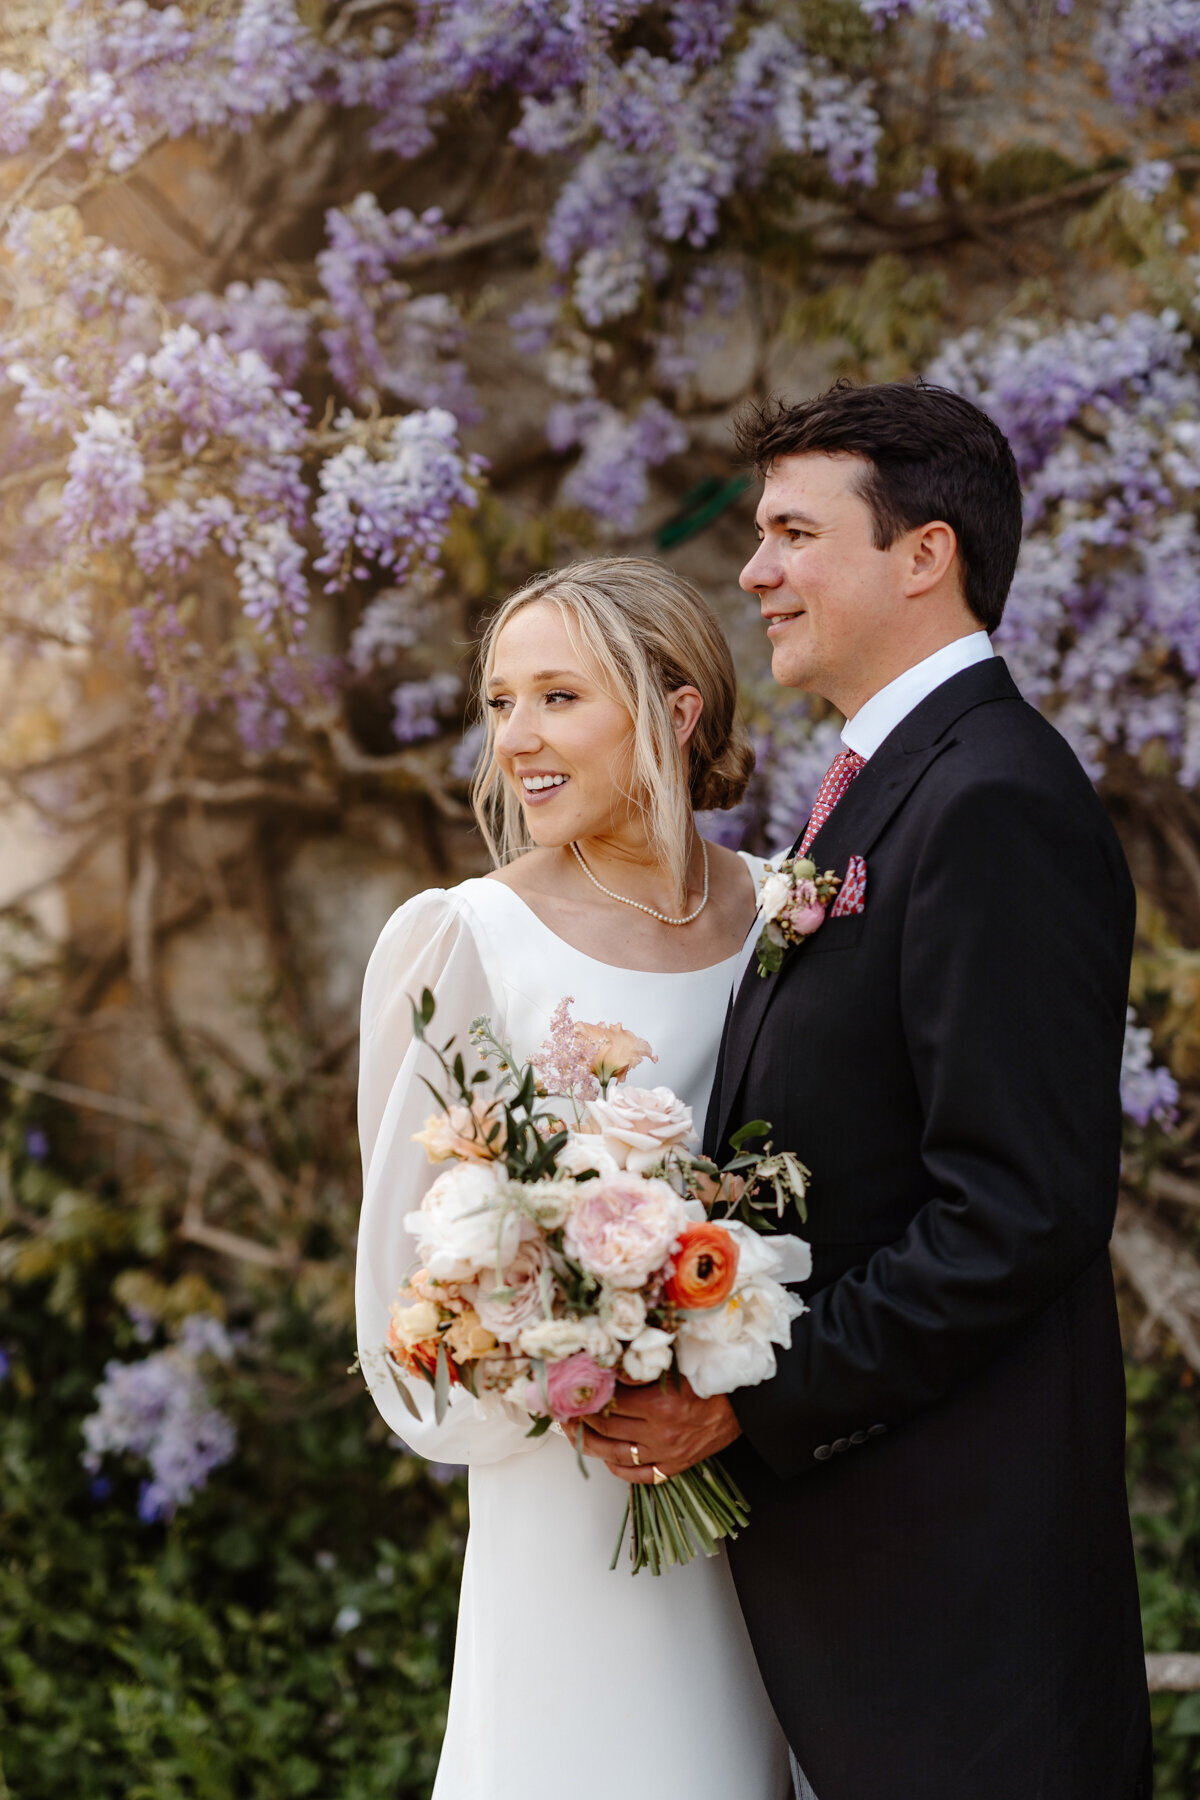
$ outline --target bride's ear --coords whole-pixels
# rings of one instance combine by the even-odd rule
[[[667,697],[673,727],[677,743],[682,751],[686,747],[700,720],[703,710],[703,698],[695,687],[689,685],[672,690]]]

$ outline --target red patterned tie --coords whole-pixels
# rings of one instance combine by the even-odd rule
[[[823,779],[815,801],[812,813],[797,852],[797,856],[805,856],[813,840],[830,816],[855,777],[866,765],[865,759],[855,751],[844,750],[835,757]]]

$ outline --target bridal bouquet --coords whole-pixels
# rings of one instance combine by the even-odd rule
[[[609,1407],[619,1381],[642,1384],[683,1375],[703,1398],[759,1383],[775,1373],[776,1357],[804,1303],[782,1284],[805,1279],[812,1268],[808,1245],[776,1230],[789,1204],[803,1216],[808,1172],[793,1154],[745,1149],[770,1130],[762,1120],[746,1125],[733,1141],[734,1158],[720,1170],[695,1152],[692,1113],[669,1089],[633,1087],[626,1078],[640,1062],[656,1060],[649,1045],[621,1028],[573,1021],[568,997],[555,1010],[550,1039],[521,1067],[484,1017],[471,1026],[471,1042],[485,1064],[468,1079],[463,1057],[428,1040],[435,1004],[428,990],[413,1010],[415,1031],[437,1056],[449,1093],[430,1087],[439,1108],[417,1136],[432,1161],[447,1164],[407,1222],[419,1262],[392,1309],[384,1360],[405,1404],[416,1415],[408,1379],[430,1382],[439,1423],[454,1385],[530,1424],[531,1437],[554,1427],[581,1439],[580,1421]],[[714,1457],[657,1485],[632,1485],[612,1567],[629,1526],[633,1570],[686,1562],[747,1523],[747,1502]]]

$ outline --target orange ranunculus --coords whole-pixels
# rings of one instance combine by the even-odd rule
[[[729,1232],[719,1224],[708,1222],[689,1225],[681,1236],[673,1272],[664,1287],[664,1298],[683,1310],[705,1309],[722,1304],[729,1296],[735,1284],[739,1258],[738,1246]]]

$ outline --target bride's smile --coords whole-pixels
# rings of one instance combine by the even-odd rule
[[[557,607],[535,603],[513,616],[500,635],[486,702],[495,715],[495,754],[500,770],[522,801],[530,837],[540,847],[559,848],[574,840],[622,830],[630,820],[631,721],[625,706],[609,692],[588,665]]]

